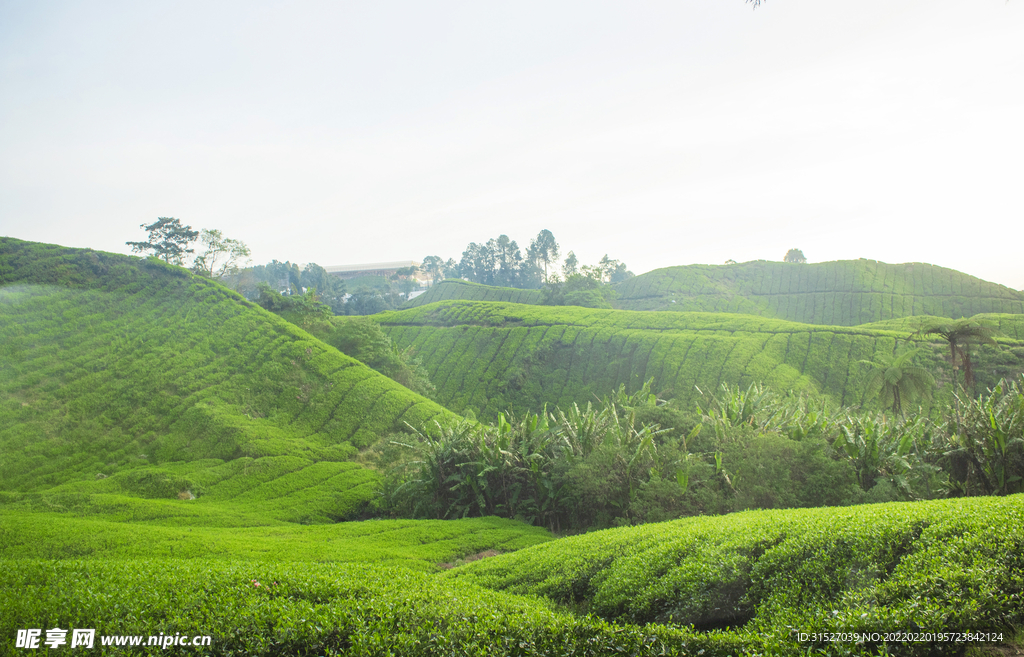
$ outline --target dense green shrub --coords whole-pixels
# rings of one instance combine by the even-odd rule
[[[1004,495],[1021,492],[1024,488],[1024,390],[1019,379],[1014,381],[1001,381],[986,394],[973,399],[958,396],[947,420],[942,442],[938,445],[939,461],[950,472],[949,485],[958,494]]]
[[[385,506],[392,514],[444,518],[495,514],[539,524],[556,531],[575,531],[755,508],[781,508],[847,504],[898,499],[899,493],[884,487],[860,490],[856,464],[834,442],[842,424],[822,409],[807,411],[807,401],[800,398],[778,401],[759,387],[756,402],[751,402],[753,387],[745,393],[727,388],[709,403],[707,414],[686,413],[653,397],[649,383],[631,396],[622,387],[598,406],[570,406],[517,417],[501,414],[496,425],[467,422],[440,424],[413,443],[398,441],[381,451],[381,469],[388,470]],[[901,473],[907,480],[916,472],[935,473],[920,464],[914,473]]]

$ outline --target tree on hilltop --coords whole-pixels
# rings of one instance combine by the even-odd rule
[[[300,287],[305,291],[313,289],[321,302],[329,306],[335,315],[344,314],[345,308],[346,285],[344,281],[330,274],[322,267],[314,263],[308,263],[301,272],[299,279]]]
[[[416,265],[398,269],[391,275],[390,279],[392,287],[396,287],[406,301],[411,293],[418,284],[415,275],[419,269]]]
[[[443,270],[443,278],[461,278],[461,270],[459,264],[454,259],[450,258],[444,263]]]
[[[562,268],[563,275],[566,280],[570,277],[579,273],[579,262],[577,257],[573,251],[569,251],[565,259]]]
[[[550,230],[545,229],[540,231],[536,239],[531,241],[530,251],[537,261],[544,263],[544,278],[546,283],[548,276],[548,265],[553,261],[557,260],[559,253],[559,246]]]
[[[191,226],[183,226],[179,219],[168,217],[160,217],[157,221],[149,225],[140,224],[140,228],[148,232],[148,242],[126,242],[135,253],[145,253],[152,250],[151,255],[162,259],[171,264],[181,265],[185,255],[195,252],[187,247],[198,238],[200,232],[191,230]]]
[[[800,263],[802,264],[808,262],[801,249],[789,249],[784,258],[784,262],[796,263]]]
[[[610,259],[606,253],[599,262],[598,268],[601,272],[602,276],[602,280],[606,278],[609,283],[618,283],[634,276],[632,272],[628,270],[625,264],[618,260]]]
[[[248,262],[250,251],[246,244],[242,241],[224,237],[220,230],[201,229],[200,241],[205,247],[205,251],[196,257],[193,264],[193,270],[201,275],[220,280],[226,276],[237,274],[241,265]]]
[[[477,283],[493,286],[496,263],[494,250],[487,244],[479,244],[475,242],[471,242],[463,253],[459,266],[462,277]]]
[[[495,263],[497,267],[496,282],[499,286],[514,287],[518,284],[518,275],[522,260],[522,256],[518,244],[503,234],[496,239],[488,241],[488,247],[492,247],[495,254]]]
[[[432,255],[424,257],[421,266],[421,270],[429,276],[434,284],[438,283],[445,278],[445,263],[440,257]]]

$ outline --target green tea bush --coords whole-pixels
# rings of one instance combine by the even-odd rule
[[[427,520],[382,520],[314,525],[302,525],[272,520],[250,509],[222,504],[192,504],[174,506],[162,501],[99,495],[77,500],[64,496],[50,495],[0,506],[0,559],[142,558],[167,557],[201,560],[229,560],[325,562],[354,562],[399,565],[421,571],[438,571],[440,564],[488,550],[510,552],[552,539],[545,530],[514,521],[491,517],[449,521]]]
[[[768,654],[802,654],[808,648],[829,648],[827,643],[798,645],[795,633],[915,631],[1011,631],[1023,621],[1024,569],[1024,500],[1019,496],[780,511],[761,511],[608,530],[564,539],[515,553],[461,566],[443,576],[499,590],[543,596],[607,618],[639,623],[653,621],[706,628],[731,627],[760,637]],[[891,654],[956,654],[963,645],[929,642],[889,647]],[[879,645],[850,646],[851,654],[874,654]]]
[[[485,301],[502,301],[515,303],[538,304],[543,302],[543,292],[539,290],[494,287],[457,279],[448,279],[434,285],[423,294],[416,297],[405,304],[407,308],[454,299],[461,299]]]
[[[219,655],[469,655],[473,656],[584,655],[731,655],[744,648],[745,639],[725,634],[708,635],[660,626],[621,626],[591,617],[582,618],[556,610],[541,600],[498,593],[397,568],[373,565],[210,563],[168,560],[35,562],[7,562],[0,571],[0,634],[12,638],[18,629],[28,627],[95,628],[98,635],[211,635],[211,646],[187,651],[192,654]],[[119,654],[107,647],[98,654]]]

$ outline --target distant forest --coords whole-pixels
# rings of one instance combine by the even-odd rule
[[[595,265],[581,264],[572,250],[560,261],[560,246],[551,231],[545,229],[532,239],[524,254],[517,242],[504,234],[483,243],[472,242],[467,245],[459,261],[434,255],[424,256],[420,268],[435,284],[446,279],[459,279],[481,284],[528,290],[544,290],[540,302],[549,305],[577,305],[609,309],[614,293],[606,285],[624,281],[634,276],[625,264],[606,255]],[[241,269],[228,278],[228,282],[249,299],[273,305],[274,292],[287,297],[308,296],[304,304],[323,303],[336,315],[368,315],[399,308],[419,286],[414,276],[416,267],[400,269],[389,277],[367,276],[344,280],[330,274],[320,264],[310,263],[300,269],[298,264],[274,259],[270,263]]]

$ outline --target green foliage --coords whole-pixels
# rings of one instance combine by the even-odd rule
[[[205,248],[204,252],[196,256],[193,266],[193,271],[205,276],[218,279],[238,275],[240,265],[247,261],[250,254],[249,248],[239,240],[224,237],[220,230],[202,229],[200,239]]]
[[[701,408],[703,420],[713,428],[720,442],[727,440],[729,429],[745,426],[765,429],[770,425],[781,408],[776,395],[763,385],[758,383],[753,383],[745,390],[731,386],[727,383],[722,383],[717,395],[706,396],[701,400],[703,404]]]
[[[146,242],[126,242],[135,253],[149,253],[154,257],[159,258],[170,264],[182,265],[186,254],[190,254],[195,251],[187,246],[199,237],[199,232],[191,230],[191,226],[183,226],[178,218],[160,217],[157,221],[149,225],[143,224],[139,226],[149,234]]]
[[[548,282],[547,269],[548,265],[557,260],[559,253],[559,246],[552,233],[548,229],[543,229],[531,242],[528,254],[536,261],[543,262],[545,275],[545,282]]]
[[[954,370],[963,368],[963,387],[968,388],[973,387],[975,380],[971,358],[970,345],[981,343],[998,346],[993,336],[997,334],[996,329],[988,324],[974,320],[962,319],[956,322],[925,323],[918,329],[918,335],[938,335],[949,344],[951,362]]]
[[[392,655],[432,657],[439,655],[482,656],[655,654],[681,657],[699,651],[710,657],[732,654],[745,643],[743,638],[727,635],[706,636],[692,631],[655,626],[621,626],[597,619],[576,617],[540,600],[488,591],[472,585],[447,580],[402,568],[367,564],[211,562],[151,559],[147,560],[28,561],[8,562],[0,571],[1,632],[8,638],[24,627],[96,628],[98,635],[211,635],[211,646],[189,650],[189,654],[214,655]],[[116,654],[108,648],[99,654]]]
[[[930,425],[926,420],[919,418],[909,422],[890,421],[884,416],[849,416],[839,424],[841,432],[837,440],[838,448],[843,450],[855,467],[859,484],[864,491],[869,491],[881,481],[886,481],[908,499],[917,497],[911,477],[927,476],[929,469],[923,459],[925,450],[930,444]]]
[[[798,642],[795,632],[885,631],[895,628],[924,631],[1005,631],[1020,624],[1024,543],[1021,499],[1015,497],[858,507],[838,513],[832,509],[746,513],[618,529],[551,541],[466,565],[436,575],[428,573],[439,556],[509,541],[515,550],[514,525],[491,519],[451,522],[390,521],[310,528],[255,528],[233,532],[133,523],[134,539],[86,554],[87,560],[5,559],[0,570],[0,632],[9,637],[25,627],[95,628],[98,635],[212,635],[212,645],[196,654],[503,655],[666,655],[805,654],[808,648],[857,655],[878,654],[879,644],[833,644]],[[90,549],[117,537],[101,522],[70,519],[57,530],[75,531]],[[963,643],[896,643],[885,648],[892,655],[929,655],[962,650]],[[14,517],[0,532],[0,546],[47,527]],[[153,537],[154,555],[139,559],[147,535]],[[176,543],[182,553],[164,557]]]
[[[563,305],[610,309],[616,295],[613,289],[601,283],[597,277],[580,274],[573,274],[566,277],[565,281],[549,283],[544,289],[544,305]]]
[[[883,406],[891,408],[894,414],[899,415],[904,412],[903,405],[904,399],[908,402],[915,398],[930,399],[932,389],[935,384],[934,377],[926,369],[912,365],[914,358],[920,352],[920,348],[906,350],[895,357],[879,354],[879,362],[863,360],[857,362],[872,368],[866,384],[866,395],[870,397],[878,395]]]
[[[1024,394],[1020,380],[1014,381],[1000,381],[988,394],[972,399],[958,396],[953,415],[946,424],[947,434],[939,448],[943,463],[950,473],[950,487],[958,494],[1004,495],[1024,491]]]
[[[283,317],[308,330],[332,317],[333,313],[329,306],[321,302],[315,288],[309,288],[305,293],[285,296],[273,289],[267,283],[261,283],[258,287],[259,295],[256,301],[260,306]]]
[[[385,505],[393,514],[443,518],[494,514],[542,525],[554,531],[575,531],[664,520],[681,516],[722,513],[744,509],[848,504],[873,499],[893,499],[881,490],[860,491],[852,463],[831,448],[840,424],[821,411],[804,412],[806,400],[776,400],[762,388],[754,387],[766,403],[758,410],[747,394],[727,388],[709,403],[709,413],[692,420],[655,398],[648,382],[636,394],[628,394],[623,386],[596,407],[591,404],[519,416],[500,414],[496,426],[469,422],[439,425],[416,442],[399,444],[382,459],[382,469],[392,468],[385,484]],[[736,396],[747,401],[745,408],[735,409]],[[714,425],[716,431],[701,433],[706,424]],[[914,474],[932,471],[922,465]],[[659,421],[672,422],[663,429]]]
[[[784,262],[791,263],[796,263],[803,264],[808,262],[801,249],[794,249],[796,248],[788,250],[784,258]]]
[[[516,416],[500,414],[496,427],[466,421],[446,424],[437,423],[432,431],[419,435],[419,442],[404,445],[410,451],[393,471],[395,479],[389,484],[390,502],[397,513],[439,518],[491,515],[516,518],[554,530],[584,528],[600,522],[633,521],[632,507],[644,482],[663,465],[658,456],[658,427],[637,423],[637,407],[657,404],[647,385],[632,396],[622,388],[604,400],[600,408],[573,406],[567,411]],[[591,496],[587,490],[599,469],[604,478],[600,496]]]
[[[0,505],[0,559],[113,559],[165,558],[226,561],[368,563],[395,565],[426,572],[439,570],[439,564],[488,550],[509,552],[552,539],[544,529],[492,517],[449,521],[427,520],[379,520],[313,525],[302,525],[269,519],[264,513],[223,504],[204,504],[199,499],[184,505],[162,500],[149,500],[109,495],[78,496],[49,494],[42,496],[29,496]]]

